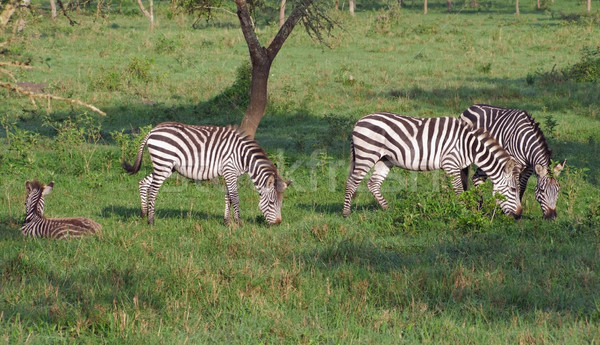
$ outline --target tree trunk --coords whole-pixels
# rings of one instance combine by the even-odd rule
[[[591,12],[591,0],[587,0],[587,11],[590,12]]]
[[[250,103],[243,117],[240,128],[246,134],[253,138],[264,113],[266,108],[268,96],[268,80],[271,64],[268,58],[252,62],[252,76],[250,94]]]
[[[246,0],[235,0],[238,18],[240,22],[241,28],[248,47],[252,65],[252,75],[250,95],[250,103],[245,113],[241,123],[240,130],[253,139],[265,110],[267,102],[268,80],[271,66],[277,54],[297,23],[304,14],[307,7],[312,4],[312,0],[306,0],[296,6],[288,18],[283,24],[276,35],[271,42],[268,48],[262,47],[259,42],[255,31]]]
[[[355,0],[349,0],[349,11],[352,16],[354,16],[355,12],[355,6],[356,8]]]
[[[137,0],[137,2],[142,12],[150,21],[150,28],[153,29],[154,27],[154,23],[153,4],[153,0],[149,0],[150,10],[151,11],[147,11],[144,6],[142,2],[142,0]]]
[[[427,14],[428,12],[428,5],[427,0],[424,0],[424,14]]]
[[[450,12],[452,11],[452,5],[451,0],[447,0],[447,5],[449,13]]]
[[[519,0],[516,0],[516,15],[519,15],[520,14],[519,7]]]
[[[50,0],[51,8],[52,20],[55,22],[57,18],[57,9],[55,0]]]
[[[9,21],[12,16],[16,10],[18,6],[18,1],[10,1],[6,3],[6,4],[3,11],[0,14],[0,24],[1,26],[5,26]]]
[[[285,16],[286,0],[281,0],[280,11],[279,22],[279,26],[282,27],[285,21]]]

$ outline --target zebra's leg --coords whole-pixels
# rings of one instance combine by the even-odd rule
[[[475,186],[478,186],[484,183],[487,178],[487,176],[485,172],[484,172],[479,168],[477,168],[472,178],[472,180]]]
[[[155,201],[158,191],[163,183],[172,173],[171,171],[164,172],[161,174],[157,173],[156,170],[152,173],[152,181],[148,189],[147,209],[148,213],[148,224],[154,224],[154,217],[155,209],[154,207]]]
[[[519,177],[519,182],[520,190],[519,192],[520,198],[521,201],[526,189],[528,182],[529,179],[533,173],[533,168],[528,166],[521,173]]]
[[[462,169],[452,169],[444,168],[444,171],[451,177],[451,181],[453,189],[456,195],[459,195],[463,193],[464,189],[464,185],[462,175],[463,177]]]
[[[367,183],[367,186],[382,208],[384,209],[388,208],[388,204],[382,195],[380,188],[383,181],[384,181],[393,165],[390,161],[384,158],[374,165],[374,170],[372,175]]]
[[[138,185],[139,187],[140,196],[141,200],[141,215],[140,213],[141,218],[147,217],[148,209],[147,199],[148,195],[148,190],[152,181],[152,174],[150,174],[143,179],[139,181]]]
[[[460,176],[463,190],[466,191],[468,188],[468,181],[469,165],[461,170]]]
[[[369,163],[358,166],[355,162],[351,162],[351,170],[348,177],[346,183],[345,198],[343,212],[343,217],[349,217],[351,210],[351,201],[356,191],[358,186],[368,172],[374,164],[369,161],[367,162]]]
[[[225,174],[224,173],[226,189],[225,202],[226,202],[225,209],[225,214],[224,218],[226,223],[230,223],[231,219],[230,210],[233,206],[233,212],[234,220],[237,224],[240,220],[239,201],[239,197],[237,187],[237,178],[235,175]]]

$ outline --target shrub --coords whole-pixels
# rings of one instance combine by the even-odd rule
[[[567,75],[570,77],[568,78],[578,82],[597,82],[600,78],[600,46],[594,47],[584,47],[582,53],[582,57],[581,61],[577,63],[567,70]]]

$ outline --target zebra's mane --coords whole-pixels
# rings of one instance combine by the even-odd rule
[[[246,145],[251,146],[254,154],[255,159],[259,160],[261,165],[265,168],[272,171],[276,176],[280,176],[278,174],[277,168],[273,162],[269,159],[267,154],[263,147],[254,139],[249,135],[241,131],[237,126],[231,125],[226,128],[230,128],[236,132],[240,139]]]
[[[39,195],[37,195],[37,197],[33,202],[31,206],[32,208],[32,212],[38,215],[38,216],[43,217],[43,215],[42,214],[38,214],[38,205],[43,197],[43,194],[44,184],[37,180],[32,180],[34,181],[27,181],[28,185],[27,195],[26,198],[28,198],[31,193],[35,190],[39,190]]]
[[[505,158],[512,158],[510,155],[500,144],[488,131],[483,128],[472,129],[471,132],[476,137],[483,139],[484,142],[488,143],[489,146],[496,146],[502,149],[500,150],[494,150],[496,157],[500,159]]]
[[[524,113],[530,121],[532,128],[537,140],[540,144],[544,153],[548,159],[548,163],[550,163],[550,159],[552,155],[552,151],[549,146],[541,129],[538,122],[536,122],[525,110]]]
[[[515,110],[519,111],[517,116],[525,116],[530,124],[536,139],[539,144],[540,144],[543,151],[544,155],[548,158],[549,162],[552,155],[552,151],[549,146],[541,129],[538,122],[526,111],[521,109],[512,109],[495,106],[487,104],[477,104],[476,106],[482,107],[486,107],[494,109],[499,110],[501,114],[505,113],[506,111]]]
[[[38,180],[34,180],[32,181],[28,181],[30,185],[32,190],[35,189],[43,189],[44,187],[44,185]]]

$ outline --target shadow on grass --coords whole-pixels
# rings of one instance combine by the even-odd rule
[[[223,220],[223,215],[216,213],[209,214],[202,211],[197,211],[193,210],[191,211],[183,209],[166,208],[155,209],[155,221],[162,218],[170,219],[179,218],[189,218],[210,220],[217,219]],[[123,206],[110,206],[104,208],[99,216],[104,217],[113,217],[118,219],[121,221],[129,221],[133,219],[140,219],[141,212],[140,208],[136,208]]]
[[[572,314],[587,319],[600,319],[597,294],[600,283],[597,279],[590,280],[586,272],[600,268],[596,259],[596,245],[590,242],[590,238],[595,236],[588,227],[571,233],[564,231],[566,224],[559,224],[555,228],[564,232],[550,234],[532,229],[525,229],[528,233],[506,231],[472,234],[455,239],[398,248],[386,244],[378,245],[367,241],[357,242],[346,239],[329,244],[322,248],[295,255],[303,258],[309,267],[314,267],[343,290],[352,290],[358,282],[367,287],[378,305],[383,308],[407,307],[416,301],[424,304],[430,310],[456,310],[460,312],[473,306],[486,318],[507,320],[517,313],[522,315],[533,314],[541,310]],[[553,241],[560,237],[561,244]]]
[[[320,213],[327,214],[335,216],[337,215],[341,216],[343,211],[343,205],[344,201],[343,199],[338,202],[332,203],[321,203],[315,204],[301,203],[294,205],[302,210],[309,211],[314,211]],[[357,206],[354,200],[353,202],[351,210],[353,212],[373,212],[382,209],[374,199],[372,202],[362,203]]]
[[[36,281],[40,286],[53,290],[51,296],[41,291],[31,294],[30,299],[16,300],[3,304],[4,320],[20,319],[29,324],[47,324],[66,329],[78,320],[86,320],[97,329],[108,329],[115,326],[109,309],[116,313],[119,310],[139,307],[148,310],[163,310],[167,305],[167,295],[171,293],[170,287],[165,286],[158,291],[151,292],[145,291],[142,287],[156,285],[157,274],[140,267],[120,267],[120,263],[110,263],[96,269],[71,270],[62,268],[49,268],[24,254],[18,253],[0,264],[0,271],[3,275],[3,283],[8,285],[17,284],[21,280]]]
[[[18,239],[23,236],[20,230],[22,224],[18,223],[16,219],[3,219],[0,222],[0,241],[13,241]]]

